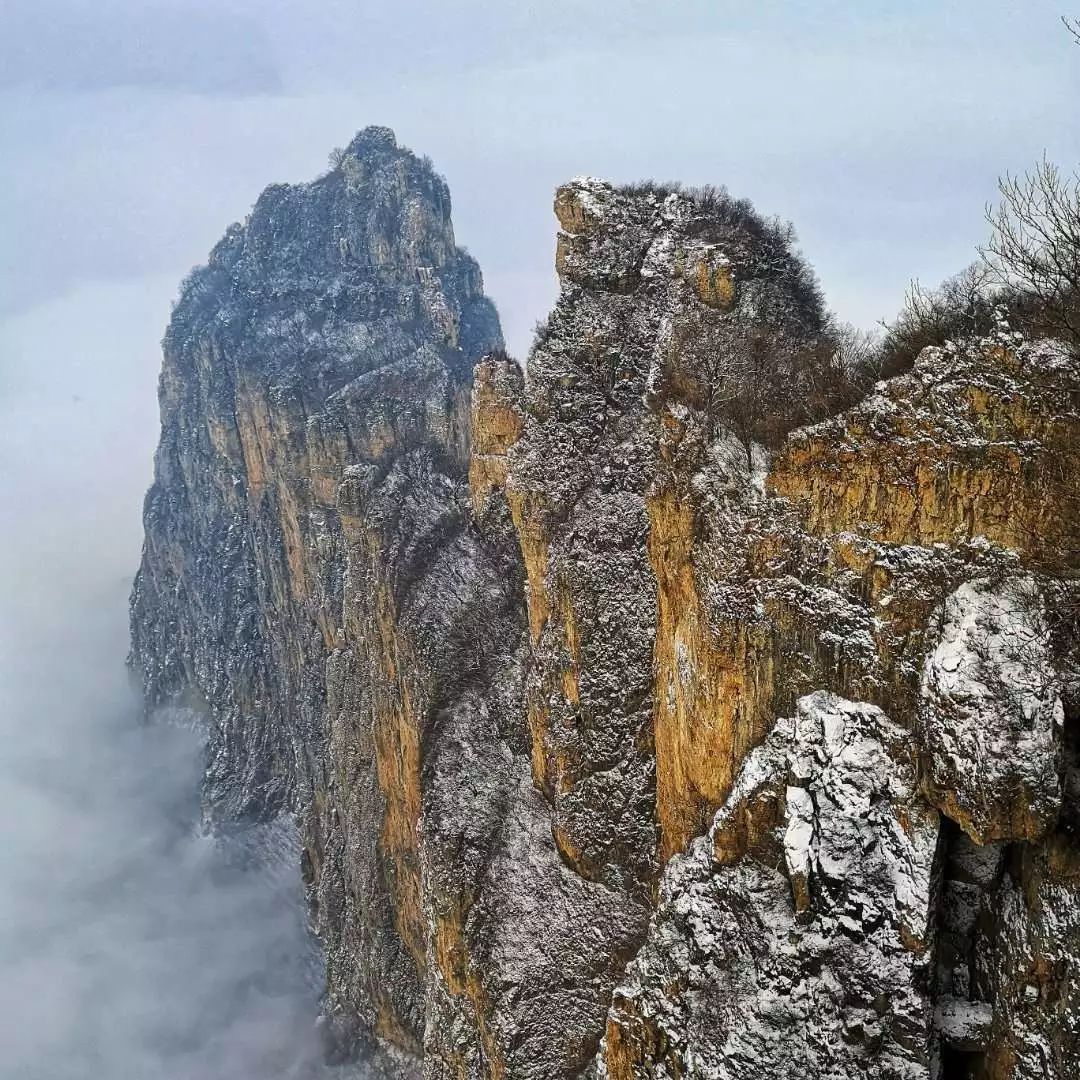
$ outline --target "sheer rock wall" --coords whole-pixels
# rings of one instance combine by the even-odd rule
[[[446,183],[383,129],[365,129],[326,176],[308,185],[271,187],[185,284],[164,342],[162,432],[132,608],[132,658],[152,706],[184,696],[206,710],[213,724],[204,803],[213,826],[292,811],[301,824],[313,923],[327,954],[327,1050],[392,1074],[429,1078],[733,1078],[741,1076],[1071,1078],[1080,1055],[1080,740],[1077,693],[1078,361],[1057,345],[998,334],[924,352],[912,373],[883,384],[851,410],[765,450],[728,410],[734,356],[757,331],[808,341],[819,331],[794,255],[710,197],[578,179],[557,192],[559,299],[522,372],[507,356],[475,263],[454,242]]]

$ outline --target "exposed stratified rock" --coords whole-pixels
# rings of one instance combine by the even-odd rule
[[[816,534],[860,533],[881,540],[929,547],[979,537],[1054,573],[1077,566],[1080,554],[1073,539],[1080,507],[1072,496],[1080,471],[1074,402],[1078,389],[1077,359],[1064,346],[1050,341],[1026,342],[1019,336],[1005,332],[924,350],[910,374],[879,384],[873,393],[842,417],[793,434],[771,471],[770,487],[802,508],[808,530]]]
[[[522,371],[506,356],[474,262],[454,245],[445,183],[382,129],[367,129],[322,180],[269,189],[186,284],[165,340],[161,444],[146,509],[146,547],[133,598],[133,655],[152,704],[186,695],[206,707],[214,726],[205,800],[212,821],[298,813],[315,926],[327,951],[327,1040],[337,1053],[381,1047],[380,1069],[430,1080],[567,1080],[593,1071],[626,1078],[822,1077],[1072,1079],[1075,1057],[1080,768],[1076,631],[1080,468],[1080,364],[1061,346],[998,334],[924,352],[913,369],[830,421],[804,428],[821,344],[824,307],[788,233],[725,196],[577,180],[557,192],[559,300]]]
[[[1071,402],[1080,386],[1078,361],[1053,343],[1025,344],[1010,336],[925,352],[911,375],[881,386],[866,401],[833,421],[792,434],[759,481],[731,456],[720,433],[679,497],[687,521],[677,534],[654,516],[650,543],[683,554],[685,584],[672,592],[677,742],[661,742],[664,706],[656,714],[658,774],[671,770],[666,754],[722,779],[737,748],[729,717],[768,716],[813,683],[881,706],[906,749],[912,791],[905,813],[919,816],[939,806],[977,839],[1027,839],[1072,850],[1072,795],[1062,800],[1062,746],[1068,723],[1067,671],[1075,671],[1076,633],[1052,628],[1075,626],[1074,548],[1064,537],[1077,523],[1078,503],[1067,494],[1080,465],[1080,423]],[[984,950],[1024,953],[1014,941],[1039,923],[1030,915],[1001,919],[1001,845],[977,849],[950,822],[933,863],[936,901],[929,919],[935,955],[922,954],[906,977],[881,957],[862,964],[850,954],[841,966],[864,979],[859,994],[902,1001],[896,986],[908,979],[922,1005],[917,1040],[905,1023],[894,1044],[847,1031],[842,982],[812,960],[803,973],[815,1023],[769,992],[775,952],[791,943],[770,935],[810,910],[814,861],[821,858],[820,801],[764,767],[753,753],[712,827],[712,846],[696,840],[688,859],[670,864],[647,943],[611,1012],[601,1068],[618,1077],[713,1077],[798,1074],[803,1060],[814,1060],[813,1075],[950,1077],[960,1067],[999,1078],[1028,1075],[999,1049],[1012,1007],[977,970]],[[862,887],[861,867],[827,859],[826,880],[841,893]],[[668,798],[675,802],[709,789],[679,763]],[[831,910],[846,948],[869,949],[873,935]],[[730,680],[716,660],[748,637],[754,648],[737,645],[747,676]],[[1066,887],[1054,894],[1055,917],[1067,927],[1076,899]],[[776,827],[780,806],[792,842],[781,854]],[[1045,1074],[1062,1080],[1071,1074],[1060,1052]],[[896,876],[905,860],[873,844]],[[1057,1030],[1051,1011],[1035,1011],[1042,1032]],[[796,739],[780,724],[763,746]],[[1042,938],[1031,950],[1048,960],[1059,952]],[[734,956],[754,957],[740,983]],[[675,432],[693,428],[689,409]]]
[[[919,800],[914,765],[904,731],[876,709],[821,693],[801,699],[795,719],[779,721],[764,744],[751,754],[709,835],[694,842],[688,855],[673,860],[664,876],[659,906],[646,945],[629,969],[630,981],[616,991],[601,1074],[616,1080],[645,1076],[752,1080],[763,1075],[783,1080],[809,1076],[826,1079],[927,1077],[933,1039],[927,977],[932,953],[932,873],[938,837],[937,814]],[[753,844],[733,860],[727,830],[744,828],[747,815],[759,822]]]
[[[510,357],[491,355],[475,367],[472,395],[471,429],[472,447],[469,474],[470,487],[477,516],[483,518],[490,502],[500,507],[505,505],[505,500],[489,500],[488,495],[505,487],[509,452],[520,436],[524,421],[524,412],[521,404],[524,383],[521,368]]]
[[[529,355],[523,432],[510,453],[507,489],[525,560],[533,661],[527,685],[534,779],[552,805],[558,849],[580,873],[644,900],[664,858],[704,827],[714,805],[703,811],[694,784],[718,795],[766,724],[752,713],[732,723],[726,764],[689,777],[672,759],[689,734],[679,729],[686,710],[671,684],[678,668],[689,672],[706,663],[703,626],[674,625],[694,588],[688,558],[697,497],[690,490],[697,472],[708,467],[713,435],[725,449],[734,519],[743,513],[739,500],[756,495],[746,464],[747,452],[723,422],[724,408],[745,382],[741,358],[756,330],[807,340],[821,329],[822,311],[804,266],[791,250],[787,239],[728,197],[646,188],[623,189],[586,177],[557,191],[559,299]],[[727,693],[720,670],[701,670],[704,694],[715,700]],[[717,662],[732,683],[754,676],[737,656]],[[644,907],[632,916],[643,925]]]
[[[146,546],[132,601],[133,652],[151,705],[184,693],[205,703],[213,723],[205,791],[207,812],[216,821],[294,810],[300,814],[315,923],[327,951],[329,1031],[342,1046],[373,1033],[418,1062],[424,1039],[428,922],[418,846],[423,767],[433,758],[437,732],[458,722],[450,705],[467,710],[461,691],[472,682],[513,683],[513,655],[521,635],[521,605],[514,589],[514,549],[472,526],[467,486],[469,382],[478,355],[501,344],[498,322],[474,261],[454,245],[446,183],[383,128],[359,133],[331,173],[307,185],[269,187],[242,226],[234,226],[183,289],[166,336],[161,388],[162,436],[145,512]],[[507,733],[502,701],[492,697],[481,738],[494,754]]]

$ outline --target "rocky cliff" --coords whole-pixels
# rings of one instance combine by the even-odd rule
[[[301,826],[313,924],[327,955],[327,1051],[395,1075],[446,1078],[970,1077],[1066,1080],[1080,1071],[1080,723],[1077,719],[1080,444],[1080,362],[1059,344],[1025,341],[1008,330],[924,352],[914,369],[816,426],[799,426],[816,380],[790,358],[812,356],[825,315],[788,235],[721,195],[577,180],[557,192],[559,299],[522,370],[507,357],[475,263],[454,244],[446,184],[383,129],[366,129],[328,175],[308,185],[271,187],[185,284],[164,342],[162,437],[145,512],[146,546],[132,601],[133,659],[151,705],[184,698],[207,712],[213,732],[205,784],[206,816],[215,825],[294,812]]]

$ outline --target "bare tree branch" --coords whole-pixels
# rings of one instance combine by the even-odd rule
[[[1035,309],[1035,320],[1039,328],[1070,343],[1080,345],[1080,174],[1065,174],[1045,157],[1032,172],[1019,177],[1007,175],[999,181],[999,204],[987,208],[986,216],[991,229],[991,238],[980,251],[996,275],[999,284]]]

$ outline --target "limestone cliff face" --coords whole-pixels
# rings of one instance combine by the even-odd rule
[[[214,821],[294,810],[300,815],[315,924],[327,947],[328,1014],[343,1046],[365,1033],[417,1057],[423,1048],[428,937],[418,829],[435,728],[450,734],[471,722],[469,685],[501,686],[522,632],[522,604],[514,589],[514,551],[472,524],[467,484],[471,371],[476,358],[502,344],[498,322],[474,261],[455,246],[446,184],[382,128],[358,134],[335,170],[309,185],[270,187],[242,226],[234,226],[186,284],[167,332],[161,385],[162,437],[145,511],[146,549],[132,600],[133,654],[152,704],[183,693],[205,704],[213,723],[204,802]],[[494,754],[504,717],[494,695],[484,710],[485,752]]]
[[[766,554],[722,590],[711,567],[732,540],[699,526],[689,553],[701,595],[723,601],[710,623],[725,642],[732,584],[769,642],[753,679],[732,687],[726,706],[693,715],[685,730],[731,747],[727,715],[768,705],[770,734],[748,757],[736,749],[737,770],[706,833],[667,865],[647,941],[614,996],[600,1067],[606,1077],[1068,1077],[1080,1066],[1075,879],[1076,549],[1080,364],[1053,343],[1029,344],[1004,330],[996,337],[923,352],[912,374],[880,386],[866,401],[833,421],[791,434],[748,503],[749,533],[767,539]]]
[[[1067,1080],[1080,1065],[1080,754],[1077,617],[1080,364],[1057,344],[1025,342],[1009,332],[924,353],[911,374],[881,385],[859,405],[768,450],[753,440],[769,416],[745,412],[748,343],[811,343],[822,326],[800,265],[783,240],[723,198],[578,180],[557,192],[559,300],[522,370],[507,357],[475,263],[454,245],[446,184],[383,129],[366,129],[327,176],[308,185],[270,188],[186,284],[165,339],[161,443],[145,514],[146,546],[132,601],[133,653],[151,704],[187,696],[213,724],[204,800],[212,823],[295,812],[301,824],[314,927],[326,948],[328,1047],[390,1073],[431,1079],[500,1078],[970,1077]]]

